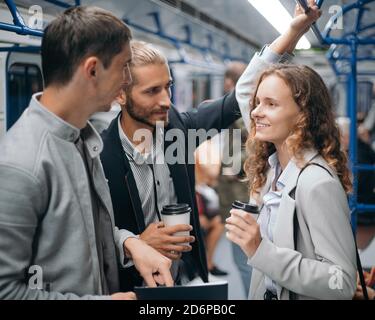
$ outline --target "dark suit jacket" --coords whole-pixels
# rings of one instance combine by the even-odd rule
[[[192,209],[191,222],[193,228],[192,235],[197,239],[192,245],[192,252],[184,254],[182,258],[187,265],[195,269],[204,282],[208,282],[208,273],[204,242],[200,230],[199,218],[195,196],[195,183],[194,164],[188,164],[188,129],[203,129],[208,130],[214,128],[219,130],[228,126],[241,116],[234,92],[219,99],[204,103],[195,111],[180,113],[173,107],[169,110],[169,123],[165,129],[165,133],[172,129],[181,129],[185,135],[185,164],[169,164],[169,168],[176,192],[178,203],[188,203]],[[101,158],[105,173],[108,180],[113,206],[116,226],[122,229],[126,229],[136,234],[142,233],[145,229],[144,215],[142,210],[141,203],[136,184],[128,161],[124,154],[118,131],[118,117],[111,122],[109,127],[102,135],[104,147]],[[120,270],[121,291],[133,290],[134,285],[139,285],[143,282],[136,269],[132,267],[125,270]],[[165,150],[175,141],[165,141]]]

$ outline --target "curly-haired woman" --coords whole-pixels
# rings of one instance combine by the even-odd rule
[[[350,213],[347,201],[347,194],[351,189],[351,185],[346,156],[340,149],[339,131],[335,124],[333,110],[328,91],[321,77],[309,67],[293,65],[275,65],[262,73],[250,105],[250,132],[247,144],[248,157],[245,168],[249,181],[251,201],[257,203],[260,209],[258,220],[243,211],[235,209],[231,210],[231,217],[226,220],[227,237],[242,248],[248,257],[248,264],[253,267],[249,299],[352,299],[356,288],[356,251],[350,223]]]

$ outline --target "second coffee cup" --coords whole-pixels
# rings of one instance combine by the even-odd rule
[[[189,205],[187,204],[170,204],[172,205],[168,205],[164,206],[161,212],[161,218],[165,225],[166,226],[172,226],[180,224],[185,224],[190,225],[190,221],[191,209]],[[174,236],[189,236],[189,231],[182,231],[174,233]],[[188,243],[183,243],[188,246]]]
[[[239,209],[247,212],[253,216],[253,218],[257,219],[259,215],[259,210],[258,206],[253,204],[241,202],[242,201],[235,200],[232,204],[232,208],[235,209]]]

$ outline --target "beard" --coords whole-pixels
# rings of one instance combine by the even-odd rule
[[[135,105],[133,100],[130,95],[127,95],[126,100],[126,105],[125,107],[128,114],[132,119],[137,121],[148,126],[149,126],[154,129],[156,128],[156,123],[154,123],[149,119],[152,114],[152,112],[146,114],[138,111],[136,106]],[[161,123],[162,121],[165,127],[168,123],[168,113],[165,121],[161,120],[160,121]]]

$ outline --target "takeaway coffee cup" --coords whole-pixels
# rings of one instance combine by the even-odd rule
[[[179,224],[185,224],[189,225],[190,223],[191,207],[187,204],[170,204],[172,205],[168,205],[164,206],[161,212],[161,218],[165,225],[166,226],[171,226]],[[178,236],[189,236],[189,231],[179,231],[181,232],[177,232],[173,235]],[[188,245],[188,242],[183,244]]]
[[[246,203],[236,200],[232,203],[232,208],[237,209],[239,209],[247,212],[253,215],[254,218],[257,218],[259,214],[259,209],[257,205]]]

